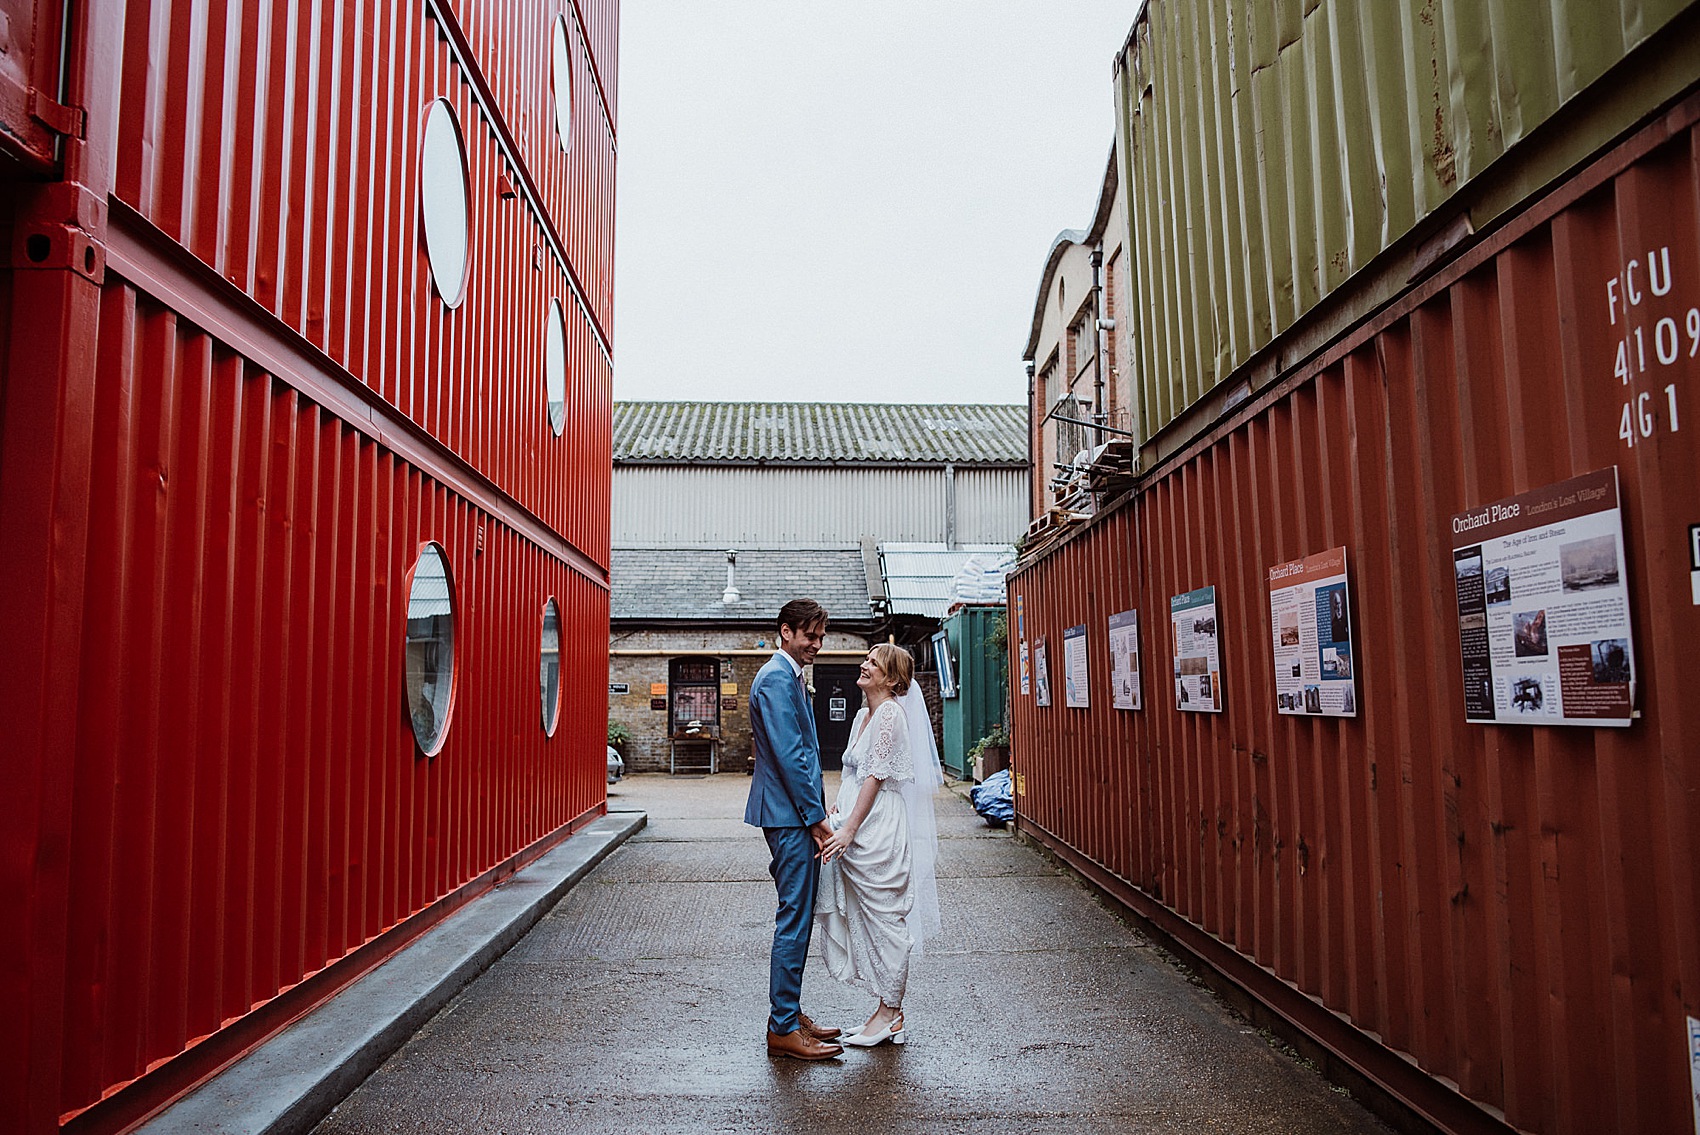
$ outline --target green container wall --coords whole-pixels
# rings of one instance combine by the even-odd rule
[[[964,754],[1003,719],[1007,695],[1007,663],[1002,649],[987,646],[995,619],[1004,614],[1004,606],[966,606],[942,623],[957,668],[958,696],[943,699],[943,726],[944,748],[940,758],[946,769],[962,779],[970,773]]]
[[[1380,264],[1386,279],[1346,305],[1362,312],[1404,285],[1431,255],[1424,246],[1482,228],[1527,193],[1560,175],[1690,82],[1697,35],[1655,35],[1692,5],[1688,0],[1375,0],[1268,0],[1149,0],[1116,61],[1116,88],[1121,191],[1126,194],[1132,296],[1132,384],[1142,441],[1151,437],[1229,378],[1245,377],[1256,387],[1256,354],[1405,236],[1413,238]],[[1494,163],[1518,144],[1541,157],[1508,176]],[[1237,380],[1221,396],[1237,402]]]

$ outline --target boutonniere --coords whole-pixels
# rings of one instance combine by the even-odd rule
[[[816,694],[816,687],[811,683],[806,683],[805,686],[808,694],[812,697]]]

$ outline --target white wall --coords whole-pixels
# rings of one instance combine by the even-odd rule
[[[613,477],[613,544],[620,547],[845,546],[869,537],[881,541],[942,541],[946,539],[946,474],[942,468],[905,469],[615,465]],[[959,469],[956,473],[956,542],[1013,542],[1027,527],[1026,473],[1019,469]]]

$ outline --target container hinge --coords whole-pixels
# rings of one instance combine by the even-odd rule
[[[28,106],[29,116],[53,133],[67,137],[84,138],[86,131],[86,113],[83,108],[63,105],[39,90],[32,88],[29,93]]]
[[[13,227],[12,268],[23,270],[69,270],[99,283],[104,280],[106,256],[105,238],[107,214],[104,202],[84,187],[72,183],[60,182],[31,187],[20,200]]]

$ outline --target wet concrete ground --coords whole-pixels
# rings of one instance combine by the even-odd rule
[[[841,1060],[811,1064],[765,1056],[767,957],[775,901],[762,834],[740,823],[749,778],[735,775],[690,779],[645,774],[611,789],[610,807],[647,810],[650,824],[593,871],[521,943],[470,986],[317,1128],[318,1135],[381,1133],[663,1132],[1004,1133],[1096,1131],[1282,1133],[1386,1132],[1365,1109],[1274,1047],[1037,854],[984,823],[956,796],[939,795],[944,940],[914,964],[906,1006],[909,1044],[848,1051]],[[803,1007],[818,1021],[850,1029],[867,1017],[872,1001],[833,982],[815,957],[805,980]]]

